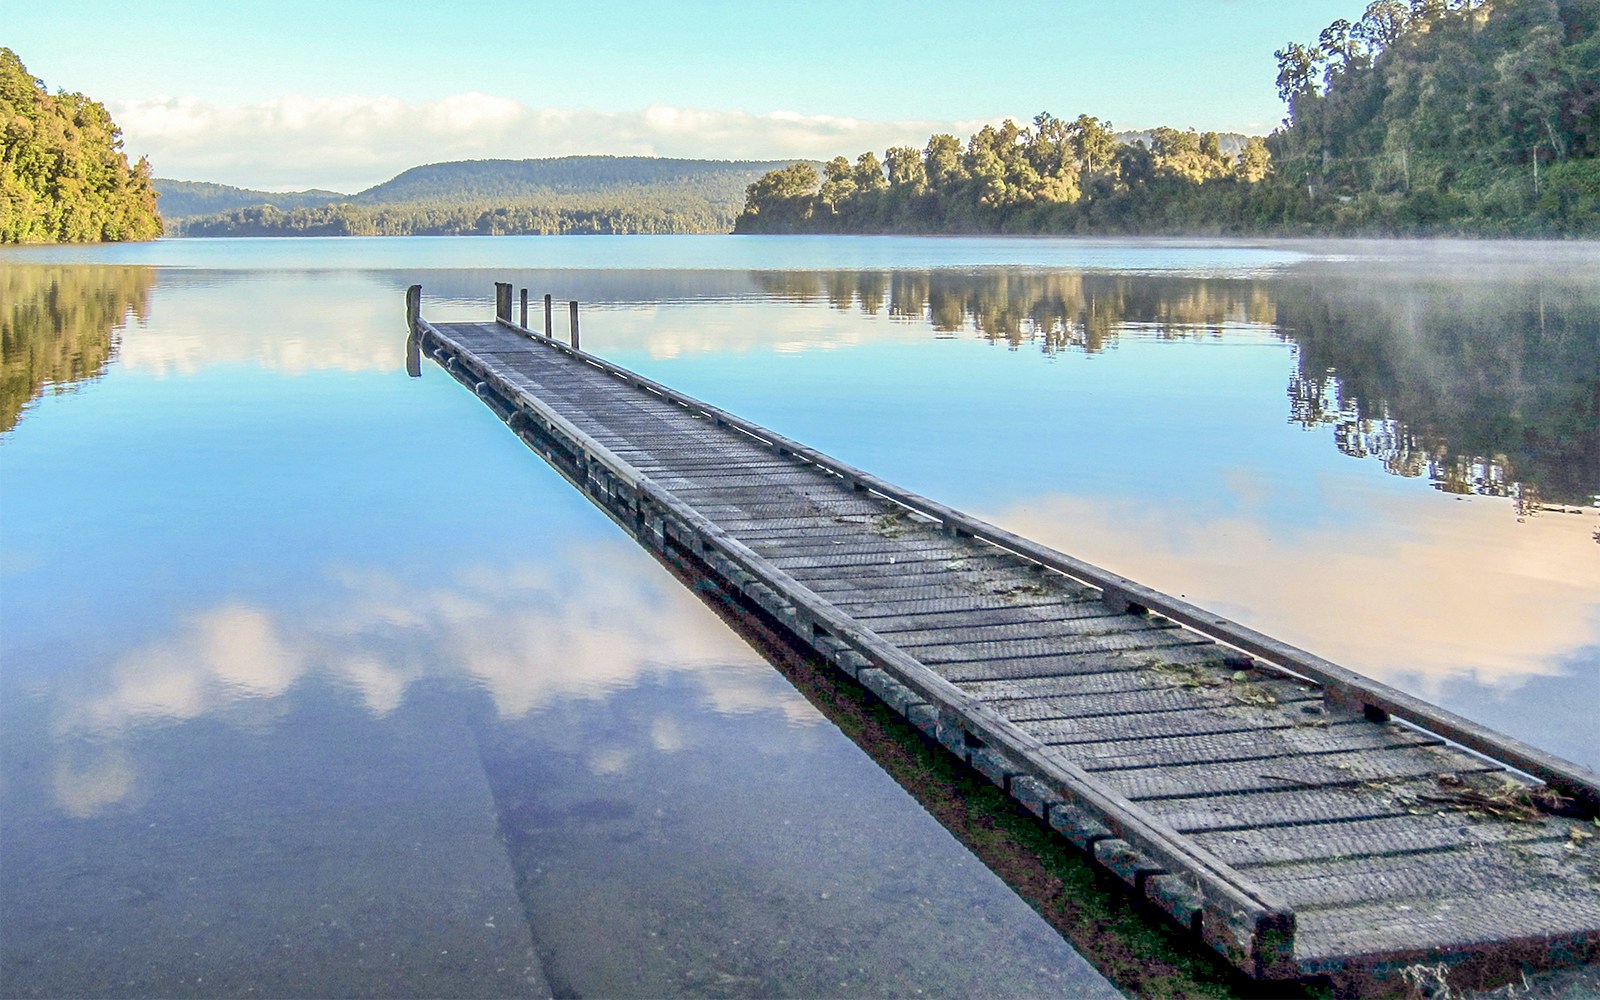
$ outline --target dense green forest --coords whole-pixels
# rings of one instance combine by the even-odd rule
[[[1411,0],[1375,0],[1356,23],[1338,19],[1312,44],[1293,43],[1278,52],[1278,90],[1290,109],[1290,125],[1273,136],[1272,149],[1282,182],[1304,188],[1320,220],[1344,226],[1468,228],[1479,232],[1594,231],[1600,227],[1600,0]]]
[[[1253,139],[1231,155],[1216,134],[1156,128],[1145,138],[1123,141],[1093,115],[1067,121],[1043,112],[1027,126],[986,127],[966,140],[935,134],[925,145],[835,158],[821,169],[798,163],[767,174],[748,188],[738,232],[1169,232],[1581,234],[1600,231],[1600,0],[1375,0],[1357,22],[1337,20],[1312,43],[1291,43],[1277,53],[1279,90],[1290,116],[1271,137]]]
[[[1243,228],[1252,209],[1251,191],[1271,170],[1265,139],[1253,136],[1233,155],[1224,150],[1219,134],[1154,128],[1148,141],[1120,142],[1109,124],[1085,114],[1070,122],[1042,112],[1025,128],[1008,119],[1000,127],[986,126],[965,143],[949,134],[933,135],[924,148],[894,147],[881,160],[870,151],[851,161],[840,155],[818,170],[804,162],[767,174],[747,189],[746,204],[736,223],[736,232],[1025,232],[1139,231],[1148,229],[1229,230]]]
[[[79,93],[49,93],[42,80],[34,79],[12,49],[0,47],[0,243],[85,242],[153,239],[163,233],[148,163],[142,159],[131,167],[122,149],[120,131],[102,105]]]
[[[543,233],[699,233],[728,231],[740,209],[746,185],[782,163],[601,156],[574,156],[550,159],[461,161],[415,167],[380,185],[350,196],[307,191],[285,196],[223,188],[217,196],[257,199],[186,217],[181,212],[194,203],[191,194],[210,195],[185,182],[159,182],[165,200],[169,189],[180,198],[162,206],[171,228],[186,236],[328,235],[431,235]]]

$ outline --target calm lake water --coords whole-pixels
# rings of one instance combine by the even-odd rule
[[[0,252],[0,913],[0,993],[7,995],[792,995],[1095,996],[1113,988],[744,642],[439,370],[405,377],[402,290],[421,282],[430,319],[487,318],[496,279],[583,303],[583,346],[937,499],[1225,614],[1593,768],[1600,764],[1600,278],[1600,245],[1556,244],[671,237],[184,241]]]

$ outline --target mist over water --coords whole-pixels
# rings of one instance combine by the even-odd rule
[[[1108,988],[1092,969],[721,622],[447,377],[405,378],[402,289],[421,282],[430,319],[486,318],[496,279],[529,288],[536,327],[545,294],[582,301],[584,347],[914,489],[1222,613],[1595,768],[1590,708],[1600,697],[1600,252],[1594,245],[621,237],[603,239],[182,241],[0,253],[4,350],[0,434],[0,892],[8,922],[0,947],[6,992],[140,995],[227,992],[513,995],[543,989],[605,995],[901,995],[920,987],[955,995],[1083,995]]]

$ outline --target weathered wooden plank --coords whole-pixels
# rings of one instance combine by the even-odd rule
[[[834,595],[840,595],[843,600],[859,599],[864,597],[882,599],[891,594],[893,599],[911,600],[971,596],[975,589],[947,572],[896,573],[881,571],[874,567],[861,567],[847,577],[818,574],[796,574],[813,592],[824,596],[837,605]]]
[[[953,595],[916,598],[884,599],[882,589],[853,596],[844,591],[834,593],[829,599],[838,607],[849,610],[852,616],[870,628],[887,621],[912,621],[923,615],[984,610],[1035,609],[1045,614],[1050,608],[1068,606],[1075,601],[1072,595],[1035,594],[1017,598],[998,598],[993,595],[976,593],[966,588],[959,588]]]
[[[1096,648],[1074,653],[1006,659],[1000,658],[930,664],[943,676],[958,684],[982,681],[1037,679],[1121,669],[1149,674],[1150,661],[1176,662],[1195,657],[1202,659],[1215,655],[1217,648],[1213,643],[1178,630],[1163,630],[1144,634],[1138,643],[1129,642],[1125,648]]]
[[[610,449],[647,475],[674,472],[688,473],[701,470],[737,470],[747,472],[767,470],[776,471],[787,471],[795,468],[794,462],[768,454],[757,456],[742,456],[735,460],[725,451],[670,451],[664,448],[636,446]]]
[[[1386,786],[1354,785],[1308,789],[1270,790],[1245,793],[1159,799],[1148,802],[1147,807],[1180,833],[1268,828],[1316,823],[1409,815],[1413,809],[1394,795],[1395,790],[1407,787],[1409,783],[1398,781]]]
[[[1095,651],[1125,651],[1152,648],[1161,633],[1169,633],[1188,638],[1175,627],[1160,627],[1132,615],[1118,618],[1099,618],[1083,620],[1084,628],[1068,635],[966,642],[952,641],[957,636],[947,636],[946,641],[913,643],[903,642],[897,643],[928,665],[998,662],[1036,657],[1050,657]]]
[[[883,636],[919,635],[942,630],[961,630],[975,626],[1047,624],[1061,617],[1089,617],[1108,616],[1112,614],[1100,601],[1084,598],[1059,600],[1052,602],[1023,605],[995,600],[982,601],[975,598],[963,604],[942,609],[886,610],[881,613],[859,613],[854,616]]]
[[[1312,731],[1287,726],[1267,728],[1257,719],[1247,718],[1242,721],[1251,728],[1156,738],[1129,739],[1121,738],[1099,743],[1074,742],[1066,752],[1086,771],[1177,765],[1275,759],[1291,755],[1309,755],[1441,744],[1439,740],[1418,733],[1372,726],[1360,720]]]
[[[1600,921],[1600,894],[1575,892],[1562,897],[1560,905],[1552,906],[1549,892],[1540,890],[1476,894],[1467,898],[1420,898],[1413,901],[1390,900],[1338,908],[1310,909],[1297,915],[1295,956],[1307,973],[1334,971],[1354,962],[1365,964],[1387,955],[1408,956],[1414,954],[1435,962],[1462,952],[1488,950],[1518,942],[1548,941],[1555,948],[1593,938]],[[1575,958],[1583,953],[1575,948],[1570,954]]]
[[[841,517],[808,526],[752,526],[742,531],[740,537],[750,544],[773,545],[781,546],[786,544],[821,545],[830,544],[833,539],[845,539],[862,540],[868,539],[887,540],[882,534],[872,531],[868,520]]]
[[[1524,824],[1507,821],[1478,819],[1463,813],[1413,814],[1337,822],[1246,830],[1193,832],[1192,839],[1239,868],[1341,858],[1390,856],[1491,844],[1522,842],[1563,842],[1566,836],[1540,824]]]
[[[842,501],[835,503],[818,500],[799,498],[786,502],[778,498],[768,498],[767,502],[753,502],[744,504],[717,502],[695,505],[697,511],[713,522],[727,525],[729,530],[735,530],[739,525],[772,519],[813,518],[827,517],[840,510],[860,505],[861,501]]]
[[[968,681],[958,682],[960,687],[981,702],[996,704],[998,711],[1003,706],[1025,706],[1035,702],[1046,703],[1059,698],[1070,702],[1137,692],[1153,695],[1183,695],[1187,693],[1168,685],[1137,664],[1132,664],[1120,654],[1098,654],[1102,662],[1097,665],[1087,656],[1082,669],[1072,673],[1014,679]],[[1008,718],[1052,718],[1056,714],[1044,709],[1037,714],[1023,710]]]
[[[895,642],[904,648],[915,650],[997,643],[1016,640],[1067,638],[1167,630],[1159,626],[1154,627],[1134,617],[1114,612],[1098,601],[1079,601],[1053,606],[1053,617],[1018,621],[993,621],[981,613],[969,614],[965,624],[928,628],[905,627],[901,623],[914,626],[915,622],[890,620],[901,626],[890,631],[878,630],[880,634],[893,635]],[[994,608],[996,618],[1007,608]]]
[[[803,492],[819,492],[828,487],[827,483],[818,483],[814,476],[802,469],[781,468],[768,470],[711,470],[662,472],[650,477],[662,488],[681,495],[684,490],[743,489],[797,490]]]
[[[1444,773],[1468,774],[1496,770],[1490,765],[1442,748],[1425,747],[1261,761],[1107,771],[1098,774],[1134,801],[1212,794],[1350,785]]]
[[[1596,887],[1572,880],[1572,843],[1567,839],[1520,842],[1513,853],[1484,842],[1415,854],[1328,859],[1282,864],[1260,868],[1254,877],[1281,892],[1299,909],[1342,907],[1391,900],[1409,903],[1422,898],[1467,898],[1486,893],[1540,891],[1548,894],[1547,906],[1567,905],[1574,894],[1593,896]]]
[[[1128,690],[1108,691],[1098,685],[1096,690],[1086,694],[1053,694],[1040,697],[995,699],[989,700],[988,704],[1007,718],[1019,723],[1056,719],[1101,716],[1117,716],[1127,713],[1154,713],[1191,710],[1206,704],[1191,691],[1167,687],[1157,688],[1142,686]]]
[[[1202,642],[1185,645],[1161,647],[1150,654],[1102,653],[1073,658],[1071,671],[1020,676],[962,680],[957,682],[961,688],[983,701],[1024,700],[1057,696],[1090,696],[1096,692],[1138,689],[1156,691],[1184,690],[1186,686],[1173,684],[1168,674],[1149,669],[1150,660],[1158,658],[1164,663],[1189,669],[1211,671],[1223,665],[1226,651],[1211,643]],[[1193,692],[1207,703],[1236,703],[1220,689],[1200,688]],[[1041,661],[1023,661],[1034,665]]]
[[[1164,678],[1146,679],[1139,691],[1119,695],[1097,687],[1082,693],[1070,693],[1060,684],[1048,694],[1025,697],[985,697],[995,710],[1016,721],[1092,716],[1098,714],[1115,715],[1125,711],[1159,711],[1193,707],[1259,703],[1268,697],[1285,710],[1296,713],[1299,720],[1305,720],[1304,707],[1321,705],[1320,694],[1308,693],[1290,682],[1255,683],[1242,692],[1233,691],[1230,684],[1213,688],[1173,686],[1164,682]]]
[[[744,511],[769,509],[775,505],[831,505],[845,498],[819,488],[807,488],[781,484],[755,482],[706,484],[702,485],[686,484],[680,479],[677,487],[661,481],[658,476],[657,484],[699,509],[713,509],[731,507]]]
[[[1292,727],[1296,722],[1283,714],[1248,707],[1201,706],[1177,711],[1052,719],[1018,722],[1019,727],[1046,745],[1124,743],[1132,754],[1143,742],[1159,737],[1183,737],[1191,739],[1205,735],[1258,733],[1264,730]],[[1084,754],[1077,746],[1063,747],[1058,752],[1080,766],[1088,769]],[[1145,763],[1128,764],[1124,769],[1108,759],[1098,761],[1099,769],[1122,770],[1151,766]],[[1164,761],[1168,765],[1184,764],[1188,761]]]
[[[755,540],[750,546],[777,564],[790,559],[815,560],[821,565],[834,558],[882,557],[893,556],[900,561],[915,559],[959,564],[984,555],[972,553],[955,541],[941,536],[896,537],[892,538],[869,532],[859,532],[852,535],[834,536],[801,544]],[[963,565],[954,565],[952,569],[962,569]]]
[[[830,551],[824,548],[802,554],[779,550],[768,557],[774,564],[784,567],[802,567],[812,569],[846,569],[856,566],[896,566],[921,572],[947,572],[963,576],[986,571],[992,572],[1010,570],[1013,565],[1001,556],[971,556],[949,547],[942,550],[929,544],[918,547],[908,545],[868,551]],[[884,539],[892,544],[899,539]]]

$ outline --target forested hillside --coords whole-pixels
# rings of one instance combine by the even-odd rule
[[[772,162],[695,160],[642,157],[576,156],[550,159],[461,161],[416,167],[363,192],[315,203],[290,204],[275,195],[265,195],[256,203],[198,217],[166,216],[184,236],[298,235],[433,235],[541,233],[695,233],[728,231],[741,206],[745,188],[765,172],[783,164]]]
[[[169,226],[187,217],[224,213],[242,208],[270,205],[284,210],[317,206],[348,199],[349,195],[338,192],[315,189],[295,192],[266,192],[206,182],[184,181],[157,177],[152,182],[159,195],[159,210]]]
[[[1089,115],[1068,122],[1043,113],[1027,126],[986,127],[963,143],[951,135],[934,135],[922,149],[903,147],[830,161],[820,173],[805,164],[774,171],[751,186],[736,228],[741,232],[1106,232],[1555,235],[1600,233],[1600,0],[1377,0],[1354,22],[1338,19],[1312,43],[1291,43],[1277,53],[1279,91],[1290,112],[1281,130],[1232,148],[1216,134],[1160,128],[1132,140]]]
[[[0,46],[0,243],[85,242],[152,239],[163,233],[148,163],[142,159],[131,167],[122,149],[121,132],[102,105],[81,94],[61,91],[51,96],[42,81],[32,77],[14,51]]]
[[[1290,124],[1273,137],[1272,148],[1283,182],[1305,187],[1309,199],[1328,210],[1320,217],[1339,225],[1463,227],[1485,232],[1590,231],[1600,228],[1600,0],[1376,0],[1357,21],[1335,20],[1314,43],[1294,43],[1279,51],[1279,92],[1290,108]]]

